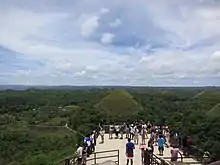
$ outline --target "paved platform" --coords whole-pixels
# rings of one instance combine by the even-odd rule
[[[125,147],[127,142],[127,139],[111,139],[107,138],[110,136],[107,134],[105,134],[105,140],[103,144],[100,144],[100,136],[97,140],[96,152],[111,150],[118,150],[119,148],[119,164],[121,165],[125,165],[126,163]],[[141,159],[141,152],[139,148],[140,147],[140,143],[139,145],[135,145],[134,156],[134,165],[140,165],[142,164]],[[159,154],[157,146],[155,146],[154,149],[154,154],[159,157],[168,157],[172,156],[170,154],[171,147],[165,147],[164,154],[163,156],[159,156]],[[184,158],[183,161],[184,163],[191,164],[186,162],[193,162],[194,165],[196,164],[201,165],[200,163],[195,160],[191,158]],[[117,152],[112,152],[108,153],[103,153],[97,154],[97,157],[102,157],[112,155],[117,155]],[[115,161],[117,160],[116,156],[115,158],[106,158],[97,160],[97,163],[101,163],[105,161],[111,160]],[[94,161],[91,161],[86,164],[90,165],[94,164]],[[141,142],[141,138],[139,138],[139,143]],[[165,159],[166,161],[170,161],[169,159]],[[146,145],[148,140],[148,138],[146,141]],[[92,158],[93,156],[89,157]],[[148,135],[149,137],[151,136],[149,135]],[[179,160],[180,162],[180,159]]]

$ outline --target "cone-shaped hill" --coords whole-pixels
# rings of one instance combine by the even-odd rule
[[[207,103],[207,102],[210,103],[214,103],[216,104],[220,102],[220,91],[218,90],[214,91],[210,90],[205,90],[197,94],[194,98],[195,99],[197,99]]]
[[[132,113],[142,109],[141,105],[136,101],[134,100],[133,96],[128,93],[127,91],[123,90],[113,90],[106,96],[100,100],[100,102],[95,105],[98,108],[104,111],[106,111],[110,116],[114,115],[113,116],[117,115],[122,116],[126,115],[128,113]]]
[[[210,110],[206,113],[207,117],[214,118],[220,118],[220,103],[217,104]]]

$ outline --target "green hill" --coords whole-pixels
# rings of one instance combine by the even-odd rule
[[[123,90],[112,90],[114,91],[110,91],[110,93],[102,99],[101,100],[97,105],[96,103],[96,108],[97,108],[101,109],[105,111],[111,116],[119,115],[120,116],[124,116],[128,113],[126,112],[132,113],[137,111],[138,110],[142,109],[142,108],[138,103],[138,102],[134,100],[132,95],[130,95],[127,91]]]
[[[212,109],[207,112],[207,116],[211,118],[219,118],[220,116],[220,103],[219,103],[215,105]]]

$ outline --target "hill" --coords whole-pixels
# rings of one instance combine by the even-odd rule
[[[128,93],[127,91],[123,90],[113,90],[103,98],[101,100],[98,104],[95,105],[96,108],[101,109],[106,112],[107,112],[108,115],[113,116],[124,116],[128,113],[132,113],[142,109],[141,105],[136,101],[134,100],[133,96]]]
[[[211,118],[219,118],[220,116],[220,103],[219,103],[215,105],[212,109],[207,112],[207,116]]]

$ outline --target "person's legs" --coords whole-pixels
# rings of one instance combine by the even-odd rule
[[[131,157],[131,165],[133,165],[133,159]]]
[[[123,139],[123,131],[121,131],[121,135],[120,139]]]
[[[129,158],[127,158],[127,162],[126,165],[129,165]]]

